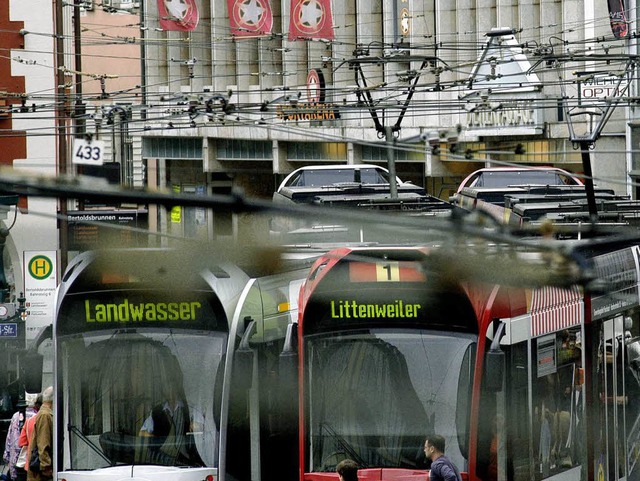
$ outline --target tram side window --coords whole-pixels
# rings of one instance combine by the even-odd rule
[[[640,448],[640,339],[637,335],[639,323],[633,321],[634,312],[626,316],[618,316],[604,321],[598,330],[597,351],[592,354],[592,362],[598,366],[597,375],[594,380],[595,387],[599,400],[597,413],[593,416],[595,429],[594,435],[602,452],[600,459],[607,466],[610,479],[626,477],[634,480],[638,479],[639,466],[637,454]]]
[[[508,355],[507,394],[506,404],[507,408],[505,423],[506,435],[512,441],[508,443],[502,442],[498,445],[503,448],[508,445],[512,450],[507,457],[509,461],[507,468],[513,474],[512,478],[516,481],[529,480],[531,467],[531,442],[530,423],[531,413],[529,407],[529,360],[527,342],[516,345],[512,348]]]
[[[533,434],[532,443],[535,456],[535,479],[542,479],[558,474],[581,464],[582,458],[581,440],[584,439],[582,416],[582,392],[581,353],[578,328],[545,336],[532,340],[531,350],[534,362],[532,379],[533,417]]]

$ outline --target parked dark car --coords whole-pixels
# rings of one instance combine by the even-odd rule
[[[295,170],[284,179],[273,196],[274,202],[312,203],[319,196],[325,196],[362,195],[370,197],[390,197],[389,171],[385,167],[369,164],[357,164],[355,165],[334,165],[306,166]],[[411,183],[405,182],[396,177],[397,192],[400,197],[413,197],[425,195],[424,189]]]
[[[468,188],[488,188],[492,189],[521,186],[525,185],[530,186],[534,185],[539,186],[583,185],[582,180],[577,176],[563,169],[551,167],[493,167],[476,170],[466,177],[459,185],[456,193],[450,199],[451,202],[457,203],[459,196],[463,189]]]

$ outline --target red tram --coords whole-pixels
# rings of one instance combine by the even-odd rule
[[[588,253],[589,270],[604,288],[597,291],[582,286],[525,288],[457,281],[430,268],[430,250],[421,248],[343,248],[332,251],[316,261],[300,292],[297,342],[291,341],[291,350],[297,350],[299,393],[299,480],[316,481],[334,478],[337,462],[348,457],[360,464],[359,478],[369,480],[428,480],[428,465],[422,452],[424,437],[431,432],[446,437],[446,453],[468,480],[601,480],[636,479],[638,475],[640,412],[639,284],[638,245]]]

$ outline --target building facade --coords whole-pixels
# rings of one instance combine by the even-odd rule
[[[634,20],[614,32],[606,0],[519,1],[475,0],[344,0],[205,0],[85,1],[73,6],[62,2],[12,2],[0,10],[6,55],[0,59],[0,129],[0,164],[46,173],[99,176],[108,182],[205,196],[239,189],[251,196],[270,198],[282,178],[301,165],[324,164],[388,163],[390,142],[398,176],[426,188],[428,193],[446,200],[463,177],[480,167],[509,164],[551,165],[579,173],[584,170],[585,146],[597,185],[637,197],[629,177],[640,173],[633,146],[638,135],[630,55],[635,55]],[[179,236],[213,238],[239,235],[242,225],[234,215],[197,208],[162,209],[133,202],[113,204],[29,198],[2,221],[11,228],[4,252],[5,266],[15,296],[24,288],[24,252],[58,252],[60,272],[72,252],[100,245],[100,237],[113,239],[99,227],[100,222],[144,228]],[[104,165],[99,167],[73,164],[73,145],[78,140],[104,142]],[[119,246],[137,243],[126,236],[116,238]]]
[[[198,19],[173,30],[159,27],[171,16],[171,2],[145,1],[142,10],[147,115],[142,134],[142,159],[147,183],[185,192],[210,192],[237,187],[252,195],[269,197],[283,176],[302,165],[325,163],[386,163],[389,128],[393,134],[398,176],[425,186],[430,194],[446,199],[462,177],[477,168],[504,163],[557,166],[577,173],[584,171],[580,145],[598,127],[597,142],[586,142],[597,185],[632,194],[628,184],[629,159],[625,153],[630,104],[624,100],[633,87],[627,88],[625,58],[632,49],[628,39],[614,37],[605,0],[521,1],[502,2],[479,0],[397,0],[332,2],[320,0],[243,0],[182,2],[197,7]],[[331,20],[330,30],[314,29],[309,26]],[[207,222],[198,227],[172,226],[181,231],[206,229]],[[604,67],[603,56],[615,61]]]
[[[72,161],[75,138],[106,138],[105,171],[115,162],[127,164],[134,154],[133,149],[123,156],[121,145],[128,145],[120,127],[121,114],[127,106],[140,102],[140,47],[136,40],[140,30],[137,11],[132,4],[128,9],[94,9],[66,2],[35,0],[28,2],[9,1],[0,8],[0,29],[5,52],[0,61],[0,166],[28,174],[51,176],[62,175],[74,176],[84,171]],[[0,194],[3,246],[1,289],[7,289],[0,302],[15,303],[24,296],[27,341],[34,338],[39,330],[52,322],[54,311],[54,291],[69,254],[82,246],[73,245],[74,237],[92,236],[91,227],[77,227],[73,222],[86,206],[81,200],[59,201],[55,199],[28,196],[17,198]],[[104,212],[106,206],[88,206]],[[111,97],[117,97],[117,106]]]
[[[0,118],[0,163],[3,168],[12,168],[27,172],[55,175],[58,168],[56,130],[56,84],[53,30],[54,12],[51,2],[36,0],[32,2],[9,2],[0,7],[0,21],[3,39],[4,54],[0,63],[0,103],[2,107]],[[51,262],[52,267],[57,265],[58,240],[57,219],[58,204],[53,200],[33,198],[24,198],[19,200],[17,207],[11,203],[3,208],[2,223],[8,231],[2,254],[7,296],[0,302],[15,301],[24,291],[26,299],[27,314],[32,313],[34,322],[28,323],[27,337],[34,337],[39,327],[50,321],[47,300],[39,297],[29,287],[29,277],[25,269],[26,261],[41,254]],[[43,316],[39,315],[44,304],[48,312]]]

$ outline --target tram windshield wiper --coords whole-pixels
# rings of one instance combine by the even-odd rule
[[[350,458],[354,461],[362,468],[366,468],[368,467],[365,461],[347,441],[333,429],[329,423],[325,422],[320,424],[321,431],[325,430],[331,437]]]
[[[111,466],[116,464],[104,454],[100,448],[93,443],[82,433],[80,429],[73,425],[69,424],[68,427],[68,431],[75,434],[83,441],[88,445],[90,449],[91,449],[102,458]]]

